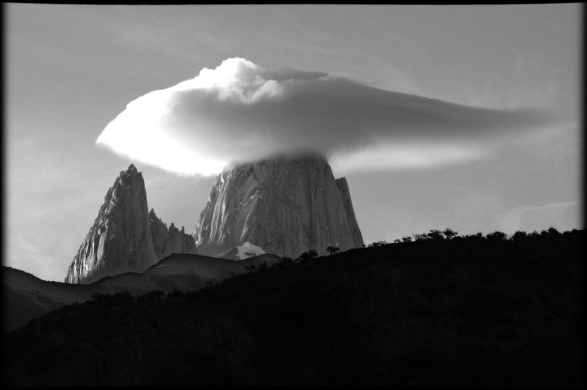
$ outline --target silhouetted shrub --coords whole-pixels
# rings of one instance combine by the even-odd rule
[[[318,254],[316,250],[312,249],[311,250],[304,252],[298,257],[299,262],[303,262],[311,260],[316,257],[318,256]]]
[[[333,255],[340,252],[340,248],[338,247],[332,246],[328,246],[326,249],[326,251],[330,253],[330,255]]]
[[[453,230],[449,228],[446,228],[443,232],[445,238],[449,240],[457,236],[458,234],[458,232]]]
[[[512,240],[517,241],[517,242],[522,241],[528,238],[528,234],[526,232],[522,231],[517,231],[511,236]]]
[[[272,265],[272,268],[280,268],[290,266],[296,264],[296,262],[292,259],[288,257],[283,257],[285,258],[282,258]]]
[[[464,238],[470,240],[475,241],[484,240],[486,239],[481,232],[480,232],[473,235],[468,235],[464,236]]]
[[[385,245],[386,245],[389,243],[385,240],[379,240],[381,241],[372,242],[372,243],[367,246],[369,247],[379,247]]]
[[[443,234],[442,232],[438,230],[432,229],[426,236],[429,238],[427,239],[436,240],[443,240],[444,238]]]
[[[493,240],[500,241],[507,240],[508,238],[507,234],[497,231],[496,232],[489,234],[485,237],[489,240]]]

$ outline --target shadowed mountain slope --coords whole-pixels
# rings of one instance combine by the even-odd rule
[[[91,298],[93,293],[110,294],[126,291],[139,295],[154,290],[171,291],[175,289],[181,291],[192,291],[223,280],[231,276],[246,272],[245,267],[265,262],[270,265],[278,261],[279,257],[272,255],[262,255],[239,262],[197,255],[183,254],[173,254],[155,264],[143,273],[127,273],[111,277],[105,277],[91,284],[84,285],[45,281],[25,272],[8,267],[2,267],[3,275],[4,322],[3,327],[4,331],[10,331],[24,325],[29,321],[60,307],[76,302],[81,303]]]
[[[8,386],[111,385],[188,385],[211,384],[254,385],[457,385],[581,387],[583,379],[583,330],[582,295],[584,230],[560,233],[553,230],[539,234],[516,234],[511,240],[500,234],[445,238],[433,232],[418,241],[376,246],[298,262],[285,259],[271,267],[264,266],[200,290],[184,294],[176,292],[160,298],[150,296],[135,300],[123,295],[89,301],[84,304],[62,307],[30,323],[18,331],[5,334],[6,361],[4,367]],[[152,272],[167,273],[165,261]],[[176,267],[181,268],[184,260],[177,258]],[[203,262],[198,264],[199,270],[206,268]]]

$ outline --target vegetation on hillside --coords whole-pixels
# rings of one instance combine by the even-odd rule
[[[389,244],[381,241],[364,248],[317,257],[316,251],[309,251],[294,259],[284,259],[270,267],[265,264],[248,268],[248,272],[195,292],[152,292],[136,298],[127,293],[96,295],[86,303],[64,307],[32,321],[20,330],[5,334],[5,376],[7,386],[103,385],[157,384],[162,385],[232,384],[265,385],[269,384],[308,385],[447,385],[582,386],[583,330],[582,298],[584,229],[561,233],[553,229],[533,233],[517,232],[510,237],[500,232],[462,236],[447,228],[404,238]]]

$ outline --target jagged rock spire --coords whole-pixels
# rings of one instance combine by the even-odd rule
[[[69,267],[65,282],[88,284],[107,276],[113,276],[127,272],[142,272],[158,261],[172,253],[196,253],[195,244],[190,236],[178,233],[171,234],[165,225],[157,218],[153,209],[148,213],[146,190],[142,175],[132,163],[126,171],[122,171],[104,198],[104,202],[95,221]]]
[[[142,272],[157,261],[154,250],[149,227],[146,192],[142,174],[131,164],[125,173],[123,170],[108,191],[98,215],[68,270],[65,282],[88,284],[106,276],[112,276],[126,272]]]
[[[169,227],[169,228],[157,217],[153,211],[150,215],[150,226],[153,243],[156,254],[159,259],[162,259],[174,253],[181,253],[196,254],[197,252],[195,243],[193,239],[190,235],[185,234],[184,230],[179,231],[172,222]]]

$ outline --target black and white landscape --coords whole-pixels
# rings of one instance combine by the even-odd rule
[[[5,384],[12,387],[86,385],[362,385],[429,385],[582,386],[583,316],[581,307],[583,226],[580,187],[579,4],[468,6],[393,6],[323,5],[127,6],[8,4],[7,11],[6,231],[3,270]]]

